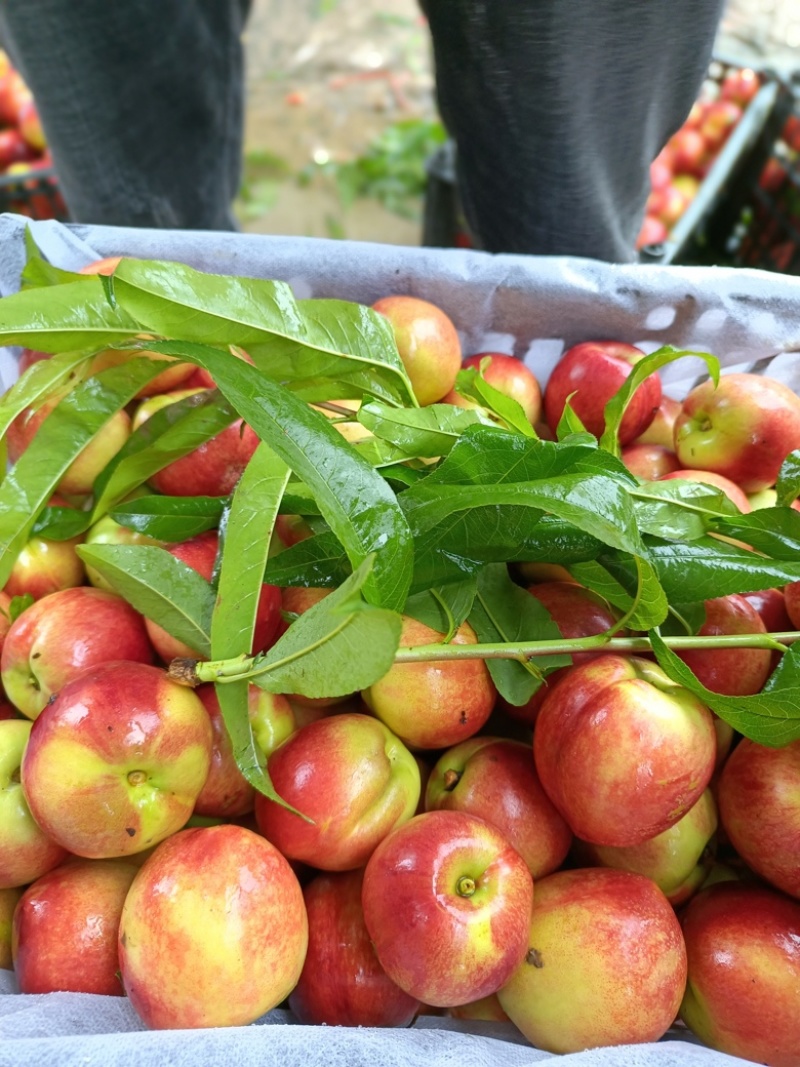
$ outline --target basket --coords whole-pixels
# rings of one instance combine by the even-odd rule
[[[0,175],[0,212],[10,212],[38,220],[53,219],[67,222],[69,215],[60,189],[56,171],[51,167],[46,168],[30,169],[24,172]]]

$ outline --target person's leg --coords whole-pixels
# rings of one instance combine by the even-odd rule
[[[241,38],[249,0],[0,0],[0,38],[33,91],[70,214],[77,221],[99,224],[180,228],[231,229],[234,225],[230,207],[238,188],[241,169],[243,110],[243,60]]]
[[[440,113],[457,146],[459,187],[465,214],[481,248],[496,252],[581,255],[613,261],[631,261],[649,187],[648,165],[687,116],[707,68],[723,0],[526,0],[421,0],[432,32]]]

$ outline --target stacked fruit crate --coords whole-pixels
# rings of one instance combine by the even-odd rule
[[[6,53],[0,50],[0,212],[12,212],[35,219],[67,219],[67,211],[58,183],[33,96],[21,75],[12,65]]]

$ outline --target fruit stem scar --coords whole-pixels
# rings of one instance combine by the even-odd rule
[[[142,784],[147,781],[147,772],[140,770],[130,771],[127,777],[129,784],[134,785]]]
[[[445,790],[452,791],[460,780],[461,774],[457,771],[453,769],[449,769],[445,771],[443,778],[443,785]]]
[[[456,887],[456,892],[463,897],[471,897],[474,893],[476,889],[476,885],[474,879],[468,876],[461,876],[458,880]]]
[[[535,948],[530,948],[527,953],[525,959],[526,963],[533,966],[538,969],[544,968],[544,964],[541,953]]]

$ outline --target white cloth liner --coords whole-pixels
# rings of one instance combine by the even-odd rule
[[[207,271],[281,279],[290,283],[297,297],[336,297],[369,303],[388,293],[408,293],[436,302],[457,321],[466,353],[492,349],[522,357],[543,383],[565,347],[582,340],[611,338],[637,344],[649,352],[664,343],[715,353],[726,368],[766,370],[800,390],[800,279],[753,270],[614,265],[579,259],[505,256],[312,239],[232,234],[131,230],[30,221],[4,214],[0,218],[0,296],[16,291],[25,257],[24,232],[28,224],[38,246],[56,266],[74,270],[97,258],[116,254],[178,260]],[[20,995],[12,973],[0,971],[0,1067],[222,1067],[425,1067],[525,1067],[554,1057],[530,1047],[510,1025],[465,1023],[441,1017],[422,1017],[411,1029],[391,1030],[305,1027],[293,1022],[287,1012],[274,1011],[250,1027],[196,1031],[147,1032],[126,999],[65,993]],[[681,1031],[672,1031],[659,1043],[591,1050],[558,1058],[565,1067],[721,1067],[747,1062],[702,1047]],[[680,398],[705,370],[702,360],[688,359],[661,371],[667,393]],[[16,379],[16,350],[0,349],[0,392]]]

